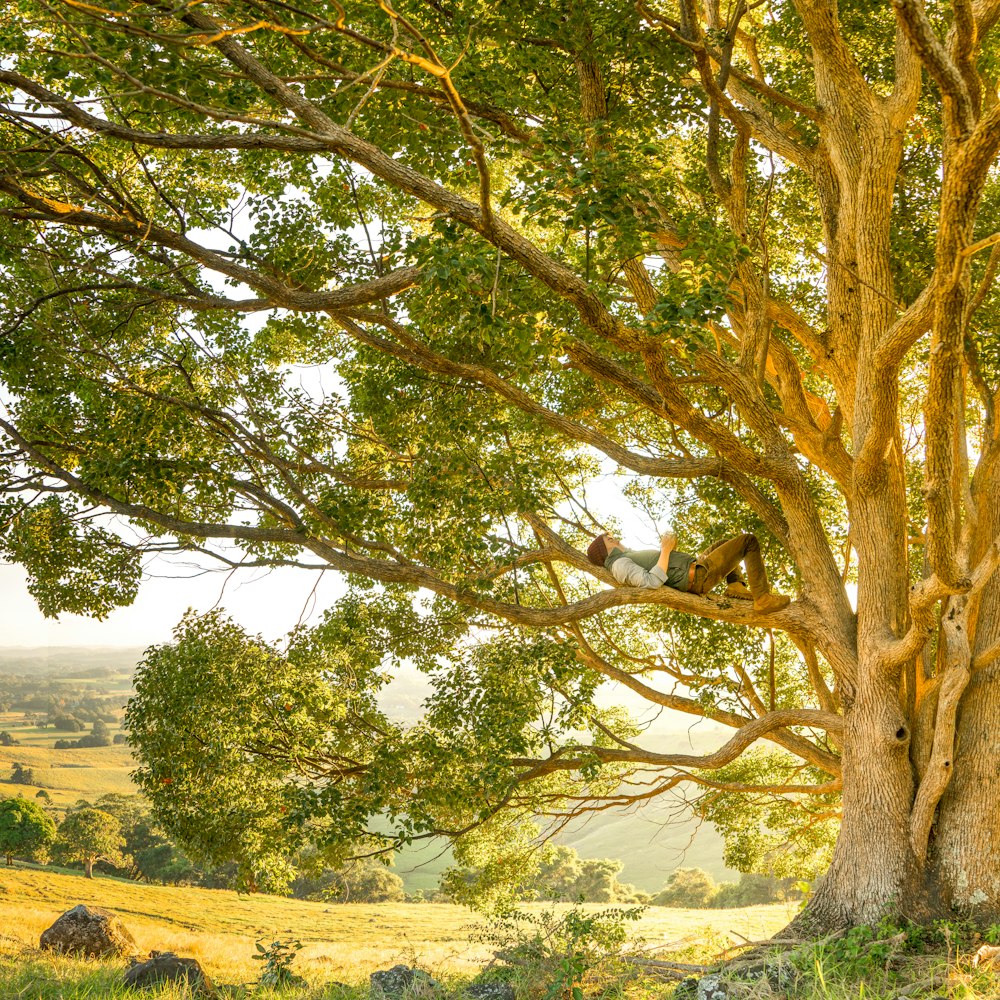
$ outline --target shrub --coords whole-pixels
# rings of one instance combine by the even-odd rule
[[[33,769],[19,762],[15,762],[12,766],[12,771],[10,779],[10,783],[29,785],[34,785],[38,784]]]
[[[672,873],[661,891],[653,897],[652,901],[654,905],[682,908],[686,907],[697,908],[707,907],[716,893],[717,888],[712,876],[699,868],[680,868]]]
[[[508,978],[517,979],[523,993],[534,995],[541,993],[546,1000],[583,1000],[585,989],[590,994],[592,985],[620,978],[624,971],[620,950],[627,940],[629,922],[637,921],[643,913],[644,907],[614,908],[586,914],[578,903],[560,915],[551,907],[537,913],[514,911],[495,915],[474,938],[487,945],[508,967]]]
[[[47,859],[47,847],[55,840],[56,830],[54,822],[39,804],[33,801],[20,798],[12,798],[0,801],[0,852],[5,856],[7,865],[11,866],[14,855],[39,860]]]

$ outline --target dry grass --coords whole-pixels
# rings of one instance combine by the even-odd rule
[[[14,784],[0,779],[0,799],[20,795],[32,799],[39,789],[45,789],[56,806],[64,807],[74,804],[78,799],[85,798],[91,801],[106,793],[133,794],[137,791],[129,775],[136,765],[129,747],[119,745],[103,748],[60,750],[35,746],[0,747],[0,776],[9,777],[14,761],[32,767],[37,785]]]
[[[470,975],[491,957],[482,945],[470,943],[470,932],[478,918],[465,908],[443,904],[326,904],[263,896],[248,896],[229,891],[145,885],[104,878],[88,880],[79,875],[55,874],[40,868],[0,869],[0,923],[4,931],[0,952],[34,948],[42,931],[63,911],[79,903],[103,906],[119,914],[133,934],[141,951],[170,950],[197,958],[218,982],[249,982],[259,974],[259,965],[251,960],[256,938],[297,937],[305,946],[296,965],[313,982],[337,980],[358,985],[365,982],[372,971],[401,962],[414,963],[438,975]],[[648,943],[690,941],[692,946],[729,929],[753,939],[771,934],[787,923],[794,911],[784,904],[727,911],[649,909],[636,930]]]

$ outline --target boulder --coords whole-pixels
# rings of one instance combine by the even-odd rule
[[[429,997],[441,989],[441,985],[424,971],[401,964],[387,970],[376,971],[370,975],[370,989],[373,1000],[397,1000],[405,994],[414,997]]]
[[[697,1000],[726,1000],[729,994],[729,985],[719,974],[712,974],[701,977],[697,984]]]
[[[124,974],[124,986],[141,989],[157,987],[165,983],[184,982],[193,993],[212,994],[215,988],[209,978],[195,958],[182,958],[171,952],[152,951],[148,960],[144,961],[134,960]]]
[[[471,983],[465,990],[466,995],[474,1000],[515,1000],[515,994],[513,986],[508,982],[500,980]]]
[[[793,991],[798,975],[790,963],[780,961],[774,962],[732,963],[720,973],[707,974],[696,980],[687,978],[676,988],[674,997],[696,996],[697,1000],[725,1000],[733,996],[742,997],[758,995],[786,994]]]
[[[40,947],[62,953],[76,953],[96,957],[119,957],[136,953],[137,945],[131,934],[117,915],[105,909],[80,904],[65,912],[47,929],[41,934]]]

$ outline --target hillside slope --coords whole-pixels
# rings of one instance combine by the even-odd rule
[[[247,896],[224,890],[151,886],[106,878],[86,879],[27,866],[0,870],[0,954],[26,954],[36,947],[40,933],[64,911],[79,903],[103,906],[119,914],[135,937],[140,951],[169,950],[196,957],[219,982],[249,982],[259,974],[259,965],[251,960],[256,938],[296,937],[305,945],[297,964],[310,981],[365,982],[371,972],[400,962],[415,963],[434,972],[470,972],[490,958],[489,948],[469,940],[480,918],[466,909],[448,904],[325,904],[263,896]],[[648,910],[636,930],[651,944],[704,939],[712,934],[731,931],[759,940],[784,926],[795,912],[793,905],[777,904],[740,910],[677,910],[655,907]]]

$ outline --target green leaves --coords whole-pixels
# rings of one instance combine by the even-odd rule
[[[340,849],[363,837],[368,816],[383,807],[381,779],[368,781],[370,759],[382,742],[391,747],[393,729],[370,702],[372,677],[357,674],[345,657],[306,651],[301,640],[289,659],[215,613],[201,618],[189,614],[177,628],[174,645],[154,648],[140,668],[126,718],[131,741],[144,761],[135,778],[154,804],[167,832],[178,838],[198,861],[238,861],[242,885],[284,887],[293,874],[287,858],[333,829]]]
[[[87,807],[68,813],[58,828],[58,852],[64,859],[84,862],[89,867],[93,862],[103,860],[115,865],[123,863],[125,859],[122,852],[125,842],[119,821],[112,815],[100,809]]]
[[[49,847],[56,838],[56,826],[52,819],[38,803],[18,797],[0,800],[0,855],[24,857],[34,860],[43,860]]]
[[[4,511],[7,527],[0,539],[0,546],[8,558],[22,564],[28,572],[28,588],[46,617],[55,617],[62,612],[88,614],[101,619],[117,607],[131,604],[137,593],[141,574],[140,553],[113,533],[88,521],[86,514],[75,504],[52,496],[29,508],[7,502]]]

